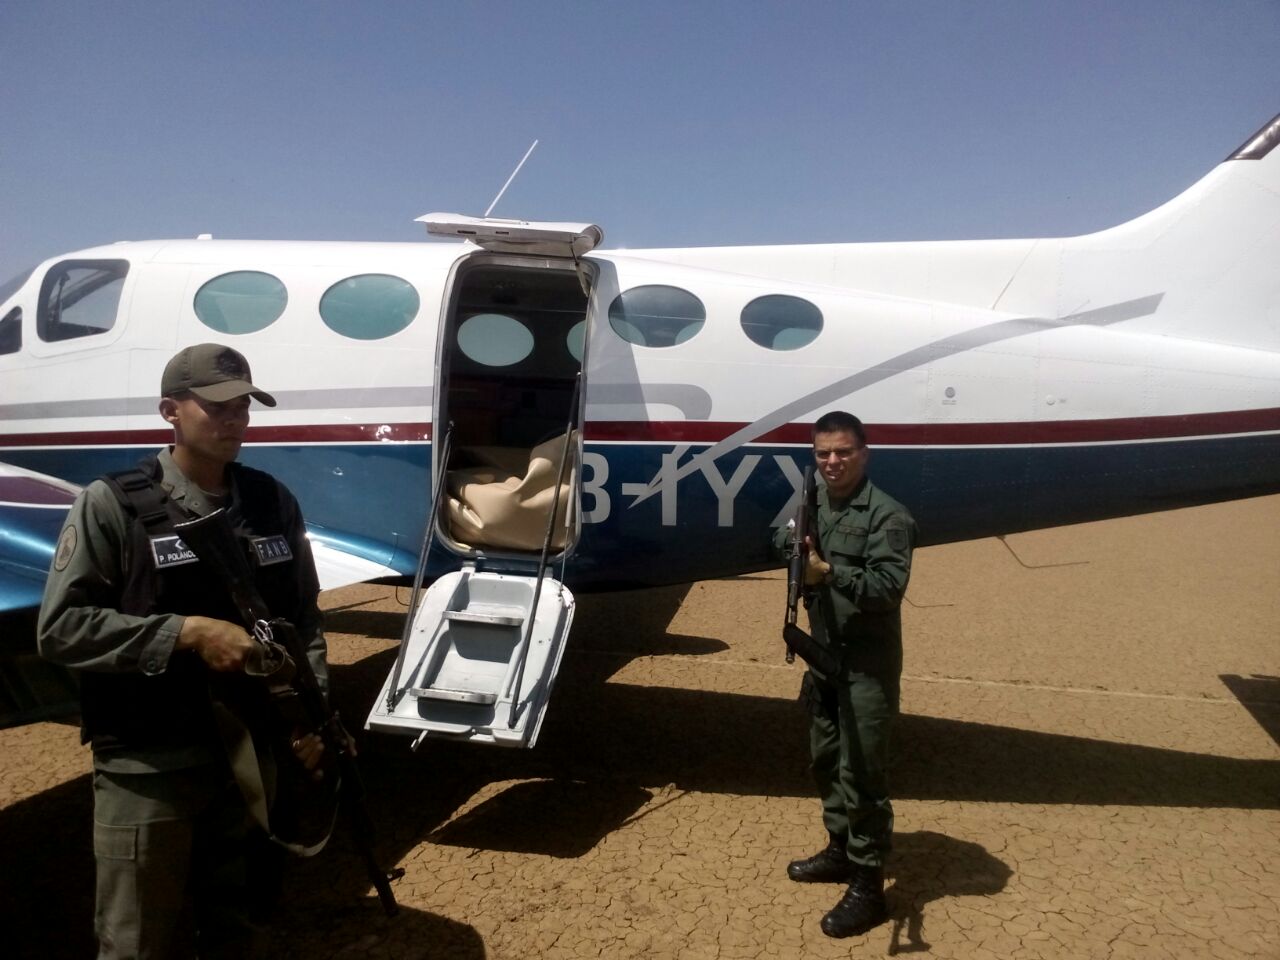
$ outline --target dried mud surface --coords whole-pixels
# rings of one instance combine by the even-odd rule
[[[804,718],[795,700],[800,670],[784,665],[778,635],[784,586],[779,574],[765,574],[671,589],[581,597],[571,640],[540,742],[531,752],[430,743],[411,755],[407,740],[363,734],[361,758],[383,859],[406,869],[395,887],[402,915],[385,920],[344,837],[314,859],[292,863],[286,882],[287,904],[269,933],[270,956],[306,958],[817,958],[917,953],[943,958],[1280,958],[1280,496],[920,550],[905,612],[906,672],[893,781],[898,824],[888,875],[892,921],[862,937],[836,942],[822,936],[817,921],[840,895],[837,886],[793,884],[783,874],[787,860],[814,851],[824,838],[806,767]],[[83,957],[93,955],[89,759],[71,723],[39,723],[0,731],[0,916],[7,957]],[[406,591],[360,585],[326,595],[336,697],[353,726],[360,724],[394,658]]]

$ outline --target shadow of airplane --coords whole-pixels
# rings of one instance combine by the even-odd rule
[[[1241,704],[1251,715],[1276,744],[1280,747],[1280,677],[1254,674],[1246,677],[1237,675],[1219,675],[1222,681]]]
[[[415,755],[404,738],[363,736],[360,757],[381,862],[390,867],[424,842],[579,858],[643,806],[657,789],[767,796],[811,797],[803,714],[797,702],[774,698],[599,682],[568,658],[560,690],[535,750],[509,751],[432,741]],[[906,714],[900,718],[892,781],[895,798],[1054,804],[1087,804],[1280,809],[1280,762],[1226,758]],[[10,867],[0,877],[0,910],[7,914],[6,956],[83,956],[92,954],[91,789],[86,775],[0,810],[0,826]],[[392,944],[412,957],[410,927],[432,942],[453,944],[441,957],[482,958],[484,946],[472,928],[413,910],[387,925],[346,835],[339,831],[323,854],[290,867],[285,886],[287,907],[272,932],[280,956],[291,956],[289,943],[317,944]],[[899,950],[923,949],[919,918],[923,902],[960,891],[970,871],[985,886],[1001,872],[981,853],[932,836],[907,834],[895,856]],[[395,651],[389,650],[332,671],[336,696],[355,717],[377,692]],[[940,852],[929,845],[945,844],[948,859],[941,878],[922,868]],[[466,810],[483,788],[498,782],[510,785]]]
[[[273,960],[321,960],[344,957],[401,957],[428,960],[484,960],[487,954],[483,940],[473,927],[442,916],[402,905],[395,918],[386,918],[376,900],[339,902],[325,897],[300,896],[296,895],[282,912],[282,919],[267,927],[258,954]]]
[[[474,808],[451,820],[425,838],[427,842],[445,845],[574,859],[585,855],[599,842],[635,815],[654,796],[651,791],[629,784],[554,778],[522,781],[483,801]]]
[[[0,810],[0,836],[5,838],[5,870],[0,872],[0,927],[4,932],[4,956],[15,960],[90,957],[97,952],[93,927],[95,870],[92,843],[93,804],[91,778],[86,774]],[[279,959],[361,955],[454,958],[458,960],[482,960],[487,955],[481,938],[471,926],[402,904],[399,915],[388,921],[375,895],[366,890],[362,865],[340,827],[327,849],[319,856],[290,864],[285,885],[286,905],[277,910],[277,920],[265,928],[261,955]]]
[[[501,751],[465,744],[429,740],[417,756],[409,753],[407,738],[368,736],[362,754],[372,795],[383,789],[409,790],[416,797],[441,793],[440,770],[466,771],[449,780],[464,802],[482,784],[497,780],[553,780],[621,784],[648,790],[671,784],[692,791],[746,795],[809,796],[813,789],[808,775],[805,718],[799,705],[789,699],[601,682],[595,658],[568,656],[537,748],[529,751]],[[898,718],[893,795],[912,799],[1061,804],[1087,804],[1280,809],[1280,761],[1240,759],[908,714]],[[395,655],[390,649],[351,666],[334,668],[334,686],[351,696],[354,711],[372,700]]]
[[[431,740],[415,755],[407,738],[364,735],[360,747],[369,810],[378,828],[378,859],[390,867],[424,842],[571,858],[582,856],[664,789],[755,796],[811,797],[804,712],[790,699],[606,682],[629,652],[652,654],[656,645],[687,653],[719,649],[719,641],[669,635],[665,629],[684,594],[674,587],[655,600],[640,594],[591,605],[575,632],[537,748],[513,751]],[[907,714],[898,719],[893,796],[925,800],[1280,809],[1280,760],[1245,760]],[[0,810],[0,836],[5,837],[8,869],[0,875],[0,898],[6,957],[91,956],[93,881],[91,788],[85,775]],[[285,881],[286,908],[271,933],[276,957],[300,956],[291,944],[306,943],[308,957],[370,949],[379,955],[484,958],[484,943],[470,926],[411,909],[389,924],[383,917],[349,841],[340,830],[321,856],[293,863]],[[889,868],[894,880],[893,951],[925,950],[922,905],[939,897],[1000,888],[1008,868],[975,845],[923,831],[901,836]],[[356,728],[395,660],[394,647],[331,669],[335,703]],[[402,616],[352,608],[330,616],[331,629],[398,637]],[[1222,678],[1243,702],[1270,705],[1276,678]]]
[[[5,869],[0,872],[0,927],[3,931],[4,956],[16,958],[91,957],[97,953],[93,927],[94,871],[92,832],[92,785],[88,773],[0,810],[0,837],[4,838]]]

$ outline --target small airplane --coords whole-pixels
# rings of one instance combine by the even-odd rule
[[[366,580],[432,582],[423,596],[416,590],[397,661],[367,720],[371,729],[516,746],[534,745],[574,611],[573,590],[648,586],[730,576],[778,565],[768,552],[769,527],[785,524],[795,507],[813,419],[830,408],[847,408],[867,422],[874,479],[913,511],[926,545],[1280,491],[1280,123],[1278,116],[1185,193],[1135,220],[1089,235],[1058,239],[838,244],[603,251],[599,226],[433,215],[420,218],[439,243],[255,242],[200,239],[118,243],[54,257],[0,288],[0,456],[26,484],[61,490],[131,464],[171,439],[155,408],[162,365],[180,346],[214,339],[241,349],[280,405],[255,411],[241,459],[281,477],[302,502],[324,587]],[[45,541],[9,512],[1,514],[0,613],[32,605],[32,553],[52,557],[55,509],[14,499],[4,509],[41,514]]]

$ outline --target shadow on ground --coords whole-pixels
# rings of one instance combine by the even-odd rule
[[[449,822],[426,838],[431,843],[462,847],[566,858],[580,857],[637,813],[654,796],[650,791],[633,786],[558,778],[522,781],[514,784]]]
[[[12,958],[67,958],[95,956],[96,944],[93,932],[94,865],[92,847],[92,789],[90,776],[86,774],[0,810],[0,835],[4,844],[4,870],[0,872],[0,928],[3,932],[4,956]]]
[[[794,700],[607,682],[629,655],[649,655],[659,649],[705,654],[723,648],[718,641],[664,632],[685,592],[675,588],[583,607],[538,746],[527,752],[434,741],[411,754],[408,738],[363,735],[360,755],[381,862],[391,867],[425,843],[575,858],[583,855],[640,810],[662,789],[755,796],[810,797],[804,713]],[[899,721],[892,792],[905,799],[1051,804],[1089,804],[1280,809],[1280,762],[1219,757],[907,714]],[[6,864],[0,890],[6,957],[92,956],[91,789],[86,775],[0,810]],[[374,955],[484,958],[484,944],[472,927],[446,918],[410,909],[390,923],[382,915],[349,840],[340,832],[320,856],[291,864],[285,886],[287,908],[272,931],[273,955],[320,957],[355,951]],[[1008,878],[1008,868],[977,845],[926,832],[900,835],[890,867],[894,921],[891,948],[902,953],[927,949],[922,923],[924,904],[949,895],[996,892]],[[393,647],[332,670],[335,703],[357,730],[395,659]],[[330,630],[378,638],[398,637],[403,615],[351,608],[329,613]],[[1277,736],[1275,677],[1223,679],[1272,735]]]
[[[471,926],[424,911],[402,907],[394,918],[387,918],[376,901],[338,903],[323,899],[301,897],[288,905],[283,917],[267,930],[260,955],[276,960],[324,960],[337,957],[421,958],[425,960],[483,960],[487,956],[483,940]]]
[[[411,791],[416,797],[450,795],[447,805],[466,800],[485,782],[515,780],[546,780],[592,784],[596,790],[633,791],[673,784],[685,790],[743,795],[810,796],[804,714],[796,702],[777,698],[603,682],[603,670],[592,657],[567,656],[538,746],[530,751],[508,751],[463,744],[428,742],[416,756],[409,753],[407,738],[368,736],[365,763],[373,793]],[[893,795],[911,799],[1058,804],[1089,804],[1280,809],[1280,762],[1222,757],[940,718],[905,715],[898,720]],[[363,716],[354,704],[369,704],[395,658],[390,649],[351,666],[334,668],[334,688],[346,691],[354,703],[349,716]],[[614,798],[604,805],[627,808],[634,800]]]
[[[1219,675],[1222,681],[1236,698],[1277,745],[1280,745],[1280,677],[1254,674],[1249,676],[1229,675]]]
[[[887,954],[926,952],[932,947],[924,938],[924,909],[929,902],[957,896],[976,895],[993,895],[1003,890],[1013,872],[1006,864],[976,843],[958,840],[929,830],[895,834],[893,851],[887,866],[887,878],[893,881],[886,891],[891,919]]]
[[[407,738],[364,736],[361,757],[381,863],[398,864],[423,842],[566,857],[581,857],[667,785],[689,792],[808,797],[812,792],[805,761],[804,717],[798,704],[787,700],[600,682],[587,661],[581,669],[569,662],[537,748],[527,753],[440,742],[411,754]],[[1239,760],[909,715],[901,718],[893,782],[895,797],[1051,804],[1125,804],[1280,809],[1280,762]],[[6,916],[6,957],[92,956],[91,789],[86,775],[0,810],[0,832],[9,866],[0,880],[0,908]],[[478,934],[465,924],[410,909],[390,924],[383,918],[347,836],[339,833],[322,855],[292,864],[284,887],[288,905],[271,934],[276,956],[293,957],[291,943],[306,943],[309,958],[355,950],[390,956],[446,956],[477,960],[486,954]],[[1003,881],[1005,868],[978,847],[932,833],[901,835],[893,858],[896,950],[925,949],[920,919],[924,904],[939,897],[984,890]],[[361,717],[394,659],[391,650],[333,670],[335,687],[349,717]],[[498,789],[478,803],[476,796],[495,783]],[[415,944],[442,945],[415,954]]]

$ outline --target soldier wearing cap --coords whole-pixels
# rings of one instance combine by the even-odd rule
[[[100,478],[85,488],[71,509],[59,539],[38,620],[40,654],[77,672],[81,690],[82,737],[93,749],[94,844],[97,872],[95,923],[100,957],[245,956],[252,952],[245,859],[249,830],[246,804],[233,777],[216,727],[210,693],[211,677],[237,684],[255,645],[215,579],[172,533],[172,524],[224,508],[239,537],[258,548],[253,583],[276,615],[294,622],[321,684],[328,682],[317,579],[299,507],[291,493],[269,475],[235,463],[248,426],[250,398],[272,407],[276,400],[253,384],[246,358],[226,345],[202,344],[183,349],[168,362],[162,377],[159,413],[174,429],[174,444],[129,471]],[[316,772],[323,749],[318,737],[298,731],[292,747],[303,767]]]
[[[891,846],[894,818],[887,785],[890,726],[898,711],[902,653],[900,606],[908,583],[917,527],[906,509],[878,488],[864,475],[869,454],[863,423],[848,412],[834,410],[818,419],[813,428],[814,457],[824,482],[817,490],[816,544],[811,537],[804,583],[814,592],[809,612],[813,639],[828,648],[839,663],[839,671],[829,676],[811,666],[802,679],[801,698],[809,710],[812,769],[820,795],[829,844],[813,856],[789,863],[786,873],[794,881],[844,883],[847,889],[819,925],[826,935],[839,938],[862,934],[888,919],[883,887],[883,866]],[[790,532],[784,527],[775,535],[775,547],[781,550]]]

